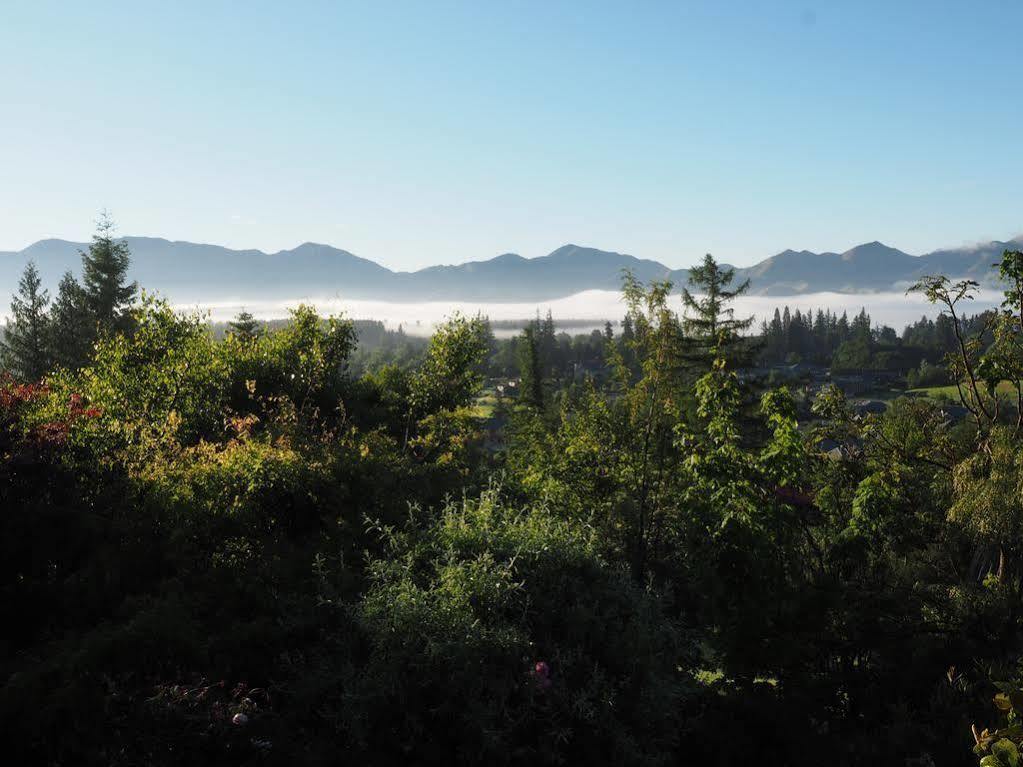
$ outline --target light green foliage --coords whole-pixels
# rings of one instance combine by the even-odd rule
[[[421,366],[412,376],[410,382],[410,405],[415,416],[419,417],[442,410],[467,406],[479,391],[483,383],[482,367],[489,349],[489,327],[481,316],[470,319],[460,315],[456,315],[435,330]]]
[[[954,474],[955,499],[949,511],[950,519],[964,525],[980,540],[1015,548],[1023,530],[1023,452],[1009,429],[997,426],[992,432],[985,451],[974,453],[957,465]]]
[[[230,371],[231,391],[231,405],[238,413],[261,409],[256,402],[262,400],[264,406],[272,407],[283,399],[295,407],[300,415],[333,415],[339,406],[346,382],[346,364],[356,342],[352,322],[337,317],[321,318],[312,307],[301,305],[290,312],[290,322],[279,329],[249,338],[232,332],[223,343],[220,351]]]
[[[904,516],[909,505],[903,491],[903,487],[897,470],[890,470],[886,472],[872,474],[858,484],[852,506],[852,512],[849,525],[849,532],[853,534],[881,540],[898,532],[900,517]]]
[[[323,320],[311,309],[303,306],[293,311],[292,322],[278,330],[246,340],[233,336],[216,343],[202,315],[176,313],[166,302],[146,294],[131,313],[132,334],[114,333],[98,342],[90,364],[79,371],[65,371],[54,378],[54,401],[63,402],[74,393],[101,414],[88,428],[105,433],[113,445],[132,445],[143,452],[163,441],[191,445],[200,440],[215,441],[230,438],[237,427],[248,429],[262,418],[295,423],[321,415],[336,416],[345,384],[345,363],[354,343],[351,323],[335,318]],[[245,426],[248,417],[256,420]]]
[[[705,421],[708,436],[719,448],[736,444],[739,435],[736,420],[740,402],[740,395],[737,378],[734,373],[726,370],[722,360],[717,359],[709,372],[696,381],[695,394],[697,402],[697,415]]]
[[[992,731],[988,729],[978,730],[974,724],[973,733],[975,740],[974,753],[981,757],[979,764],[983,767],[1019,767],[1021,760],[1019,748],[1023,741],[1023,690],[1012,684],[1002,682],[995,685],[1000,690],[993,698],[993,703],[1004,723],[1003,726]]]
[[[840,422],[848,420],[851,416],[845,396],[840,388],[832,384],[828,384],[819,392],[812,405],[812,412],[821,419]]]
[[[231,586],[250,592],[270,586],[272,558],[287,552],[289,546],[323,527],[322,509],[340,507],[346,493],[336,480],[338,454],[303,445],[301,450],[284,439],[244,436],[221,445],[204,443],[175,452],[165,451],[138,465],[131,477],[135,492],[148,506],[150,512],[175,535],[176,567],[199,576],[228,579]],[[358,526],[358,519],[345,519],[343,527]]]
[[[1018,433],[1023,426],[1023,251],[1012,251],[1006,250],[999,265],[999,275],[1005,284],[1005,299],[1002,304],[1002,312],[995,325],[993,342],[985,351],[978,366],[978,376],[986,383],[988,392],[997,392],[1000,384],[1010,386],[1017,412],[1016,427]],[[1002,404],[995,394],[995,406]]]
[[[786,388],[767,391],[761,399],[761,412],[766,417],[768,425],[772,432],[772,437],[759,456],[759,468],[765,477],[779,487],[786,486],[798,486],[804,482],[810,458],[803,437],[799,432],[796,414],[796,406],[791,394]]]
[[[188,443],[203,437],[215,437],[223,432],[226,397],[225,382],[230,376],[230,368],[211,336],[202,316],[177,314],[165,302],[145,295],[140,305],[130,314],[134,330],[132,335],[112,334],[99,342],[90,365],[79,373],[66,375],[61,379],[60,390],[82,394],[91,406],[101,410],[101,425],[126,442],[136,442],[161,435]]]
[[[479,462],[479,454],[474,448],[478,447],[481,438],[480,419],[473,408],[462,408],[451,410],[442,410],[424,417],[417,423],[417,435],[409,441],[409,445],[417,459],[430,462],[440,466],[453,468],[459,475],[466,476]]]

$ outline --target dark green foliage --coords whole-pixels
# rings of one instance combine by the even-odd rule
[[[906,378],[907,388],[922,388],[948,385],[952,383],[948,371],[944,366],[932,364],[923,359],[918,368],[910,370]]]
[[[689,286],[696,290],[696,296],[686,287],[681,291],[686,314],[682,324],[691,344],[695,347],[694,358],[708,364],[717,350],[732,361],[739,361],[745,343],[738,336],[752,325],[753,317],[736,319],[729,302],[746,293],[750,287],[748,280],[734,287],[730,287],[735,275],[734,269],[720,267],[711,255],[707,253],[701,265],[691,268],[689,274]]]
[[[87,252],[81,253],[83,262],[82,286],[85,305],[98,332],[127,329],[131,324],[127,309],[136,296],[137,286],[135,282],[127,283],[127,276],[130,263],[130,251],[125,243],[116,239],[114,235],[114,221],[104,212],[97,223],[97,231]]]
[[[34,381],[40,380],[50,367],[50,319],[47,313],[49,294],[42,286],[38,271],[33,262],[28,262],[19,283],[19,293],[12,298],[10,318],[6,326],[0,350],[4,367],[23,380]]]
[[[250,340],[259,335],[261,328],[260,324],[250,312],[242,310],[229,324],[230,332],[242,340]]]
[[[602,560],[591,530],[557,518],[546,509],[513,510],[492,489],[477,500],[450,505],[424,527],[391,534],[382,558],[369,563],[370,585],[356,616],[369,644],[369,659],[351,681],[343,715],[357,747],[376,762],[400,762],[412,754],[420,764],[544,764],[577,763],[655,764],[668,762],[677,738],[677,713],[693,657],[679,629],[662,614],[656,596],[634,585],[627,576]]]
[[[543,387],[543,372],[540,359],[539,345],[537,339],[537,327],[531,323],[523,331],[519,347],[520,397],[525,404],[538,409],[542,409],[544,404]]]
[[[91,351],[91,345],[94,332],[90,313],[82,287],[70,272],[66,272],[60,281],[56,298],[51,309],[51,338],[50,343],[54,364],[69,369],[73,369],[85,364]]]

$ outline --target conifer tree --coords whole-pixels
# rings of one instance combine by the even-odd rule
[[[541,367],[535,324],[531,323],[523,329],[523,335],[519,345],[520,395],[524,403],[536,408],[543,408],[543,375]]]
[[[2,352],[4,366],[17,377],[29,381],[36,381],[43,377],[50,367],[50,359],[48,347],[49,323],[47,308],[49,301],[48,291],[42,289],[40,276],[34,263],[29,261],[19,282],[19,293],[12,298],[11,315],[7,323]]]
[[[249,311],[243,310],[231,321],[229,322],[230,332],[242,340],[253,340],[260,334],[261,330],[260,324]]]
[[[871,338],[871,323],[869,315],[867,315],[865,308],[861,308],[861,312],[855,316],[851,323],[850,330],[853,340],[864,342],[869,342]]]
[[[546,316],[542,321],[537,316],[536,325],[536,340],[540,365],[540,370],[543,375],[551,376],[555,375],[555,367],[557,344],[555,326],[551,311],[548,309]]]
[[[87,306],[83,288],[70,271],[66,272],[59,283],[58,291],[51,310],[50,336],[50,348],[54,363],[69,369],[78,368],[85,364],[89,356],[91,343],[94,333],[94,326]]]
[[[136,296],[137,286],[136,282],[127,283],[127,275],[130,262],[130,251],[125,242],[114,239],[115,224],[105,211],[97,223],[97,231],[87,253],[82,252],[83,270],[82,281],[86,306],[98,332],[127,329],[129,322],[127,309]]]
[[[749,288],[749,279],[730,289],[735,274],[732,268],[721,268],[710,254],[706,254],[702,264],[690,270],[689,284],[696,292],[696,296],[687,288],[683,288],[682,296],[686,314],[682,325],[696,351],[691,357],[708,364],[714,356],[714,349],[719,349],[719,356],[734,362],[743,343],[738,334],[752,326],[753,318],[736,319],[730,302],[747,292]]]

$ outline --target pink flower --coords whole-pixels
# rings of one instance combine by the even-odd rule
[[[552,681],[550,678],[550,667],[548,663],[544,661],[539,661],[534,664],[532,675],[534,682],[541,691],[549,689],[552,685]]]

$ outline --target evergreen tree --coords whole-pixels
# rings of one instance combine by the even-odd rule
[[[628,314],[623,318],[622,323],[621,342],[627,342],[632,341],[634,337],[634,331],[631,317]]]
[[[130,252],[125,242],[114,239],[115,224],[105,211],[97,224],[97,231],[87,253],[81,253],[83,262],[83,284],[85,303],[91,315],[97,331],[125,330],[130,320],[126,310],[135,298],[137,291],[137,283],[127,283],[127,274],[130,262]]]
[[[543,321],[537,320],[537,343],[541,369],[544,375],[553,377],[557,369],[557,342],[554,322],[551,311],[549,309]]]
[[[59,283],[57,295],[51,310],[51,323],[50,348],[54,363],[69,369],[81,367],[88,359],[94,328],[87,305],[83,288],[70,272],[66,272]]]
[[[19,282],[19,293],[12,298],[10,318],[7,323],[5,337],[2,347],[4,366],[20,379],[31,381],[39,380],[50,368],[50,358],[48,348],[49,322],[47,307],[49,300],[48,292],[41,287],[41,280],[35,264],[29,261]]]
[[[843,311],[841,318],[837,321],[836,328],[836,341],[839,344],[850,339],[850,328],[847,311]]]
[[[714,357],[714,349],[720,349],[720,356],[734,362],[739,354],[742,341],[738,335],[752,325],[753,317],[735,319],[733,308],[727,304],[747,292],[749,288],[749,279],[730,289],[734,276],[734,268],[722,269],[710,254],[706,254],[702,264],[690,270],[689,283],[700,297],[683,288],[682,295],[684,305],[687,312],[682,325],[698,352],[693,357],[707,363]]]
[[[864,307],[861,311],[853,320],[850,328],[853,340],[864,342],[869,342],[871,338],[871,323],[869,315],[868,316]]]
[[[536,326],[532,323],[524,328],[522,338],[519,345],[520,397],[525,404],[539,409],[543,408],[543,377],[536,334]]]
[[[625,369],[629,371],[632,377],[637,376],[639,372],[638,363],[635,346],[636,337],[632,317],[627,313],[623,318],[621,324],[622,331],[616,341],[617,350],[620,355],[622,363]]]
[[[253,340],[261,333],[261,325],[250,312],[243,310],[237,314],[235,318],[229,322],[230,332],[241,340]]]

